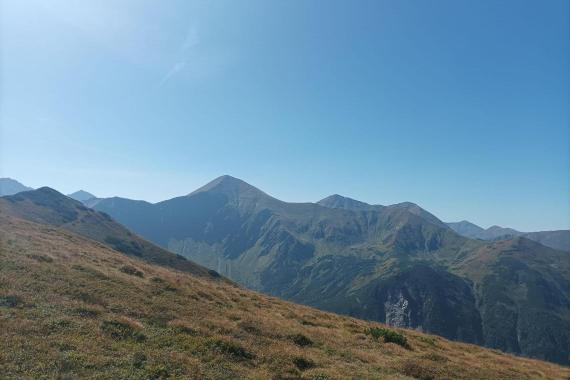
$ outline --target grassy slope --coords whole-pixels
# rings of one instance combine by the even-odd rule
[[[455,379],[502,378],[506,379],[547,378],[557,379],[570,377],[569,369],[549,363],[515,357],[472,345],[457,343],[412,331],[403,330],[412,349],[376,340],[366,333],[370,327],[382,325],[324,312],[272,298],[228,284],[204,279],[125,256],[101,244],[66,231],[4,215],[0,217],[0,368],[3,378],[201,378],[251,378],[256,379],[279,378],[335,379],[358,378],[444,378]]]
[[[109,246],[125,254],[137,256],[152,263],[173,268],[204,277],[217,277],[217,274],[182,257],[174,254],[147,241],[134,234],[105,214],[88,208],[81,203],[70,198],[48,187],[44,187],[37,190],[19,193],[15,195],[0,198],[0,212],[38,223],[47,224],[71,231]]]

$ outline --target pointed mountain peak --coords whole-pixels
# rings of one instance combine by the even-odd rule
[[[343,209],[355,211],[362,211],[373,210],[384,207],[377,205],[370,205],[370,204],[337,194],[334,194],[316,202],[320,205],[328,208]]]
[[[83,190],[80,190],[75,192],[67,195],[69,197],[78,201],[83,202],[93,198],[96,198],[96,196],[88,192]]]
[[[206,193],[223,194],[233,199],[244,198],[258,198],[263,197],[272,198],[264,192],[242,180],[228,175],[224,175],[217,178],[198,189],[189,194],[189,197],[200,193]]]

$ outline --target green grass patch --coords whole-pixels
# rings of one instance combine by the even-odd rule
[[[376,340],[383,338],[384,343],[393,343],[401,346],[407,349],[410,349],[410,347],[406,337],[402,334],[390,329],[379,327],[372,327],[366,332],[370,335]]]

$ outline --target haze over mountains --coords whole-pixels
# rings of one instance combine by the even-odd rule
[[[12,195],[24,191],[28,191],[33,189],[26,186],[17,181],[10,178],[0,178],[0,196]]]
[[[432,214],[413,203],[366,207],[363,203],[332,196],[316,204],[283,202],[236,178],[224,175],[188,195],[153,204],[121,198],[93,199],[87,205],[110,215],[134,231],[157,244],[218,272],[252,289],[327,310],[438,334],[448,338],[480,344],[506,351],[568,364],[570,352],[570,257],[567,253],[547,247],[520,236],[492,242],[470,239],[460,235]]]
[[[462,221],[448,224],[453,230],[462,235],[470,238],[486,240],[494,240],[505,239],[516,236],[523,236],[527,238],[538,242],[549,247],[566,251],[570,251],[570,230],[541,231],[533,232],[522,232],[509,228],[505,228],[498,226],[492,226],[487,229],[484,229],[468,221]]]
[[[552,248],[570,251],[570,230],[539,231],[533,232],[523,232],[510,228],[501,227],[495,225],[485,229],[475,224],[465,220],[460,222],[451,222],[445,223],[429,212],[417,205],[411,202],[404,202],[397,204],[388,206],[378,205],[373,205],[347,197],[335,194],[316,202],[316,203],[329,208],[337,208],[355,211],[376,210],[381,210],[385,207],[400,208],[405,208],[409,211],[443,227],[448,226],[461,235],[469,238],[485,240],[493,240],[506,239],[515,236],[524,236],[530,239]],[[32,190],[32,188],[23,185],[19,182],[10,178],[0,178],[0,196],[11,195],[24,191]],[[96,204],[99,199],[95,195],[83,190],[79,190],[66,196],[84,203],[87,202],[92,205]]]
[[[73,193],[69,194],[68,193],[68,197],[81,202],[84,202],[90,199],[97,198],[92,194],[83,190],[80,190]]]
[[[361,378],[380,379],[444,378],[463,379],[555,379],[568,377],[569,369],[549,363],[517,357],[412,331],[388,329],[380,324],[328,313],[255,293],[239,287],[195,264],[184,260],[168,261],[174,255],[158,248],[134,235],[107,215],[90,209],[52,189],[39,189],[0,199],[0,325],[0,364],[3,379],[67,378],[148,379],[331,379]],[[215,191],[216,185],[202,191]]]
[[[500,349],[505,351],[567,364],[570,354],[570,254],[537,243],[523,236],[510,236],[495,242],[467,238],[418,205],[408,202],[388,206],[372,205],[335,195],[314,203],[289,203],[281,201],[238,179],[224,175],[188,195],[153,204],[121,198],[90,198],[83,203],[103,213],[95,219],[104,219],[107,214],[138,234],[158,245],[198,263],[252,289],[326,310],[387,323],[392,326],[412,328],[454,339]],[[88,231],[82,225],[93,217],[80,204],[49,189],[43,189],[1,199],[0,205],[16,215],[31,202],[50,205],[43,197],[57,200],[55,208],[71,209],[78,214],[61,225],[75,231]],[[106,233],[89,236],[108,245]],[[118,250],[130,238],[122,232]]]

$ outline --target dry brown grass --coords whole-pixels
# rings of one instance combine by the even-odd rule
[[[472,345],[453,342],[414,331],[398,330],[407,337],[411,349],[373,339],[367,332],[372,327],[383,327],[379,324],[337,315],[290,303],[221,282],[214,282],[149,264],[120,254],[100,244],[65,231],[0,215],[0,378],[46,378],[153,379],[170,378],[193,379],[412,379],[569,379],[570,371],[554,364],[517,357]],[[141,273],[125,270],[128,265]]]

